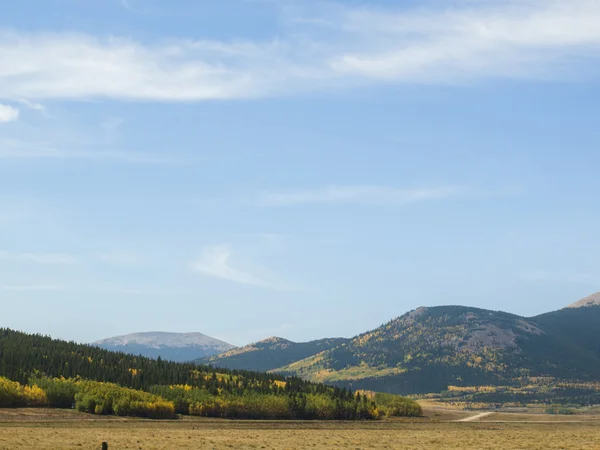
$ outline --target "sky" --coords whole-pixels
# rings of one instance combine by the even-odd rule
[[[352,337],[420,306],[460,304],[530,316],[560,308],[600,289],[600,176],[600,0],[407,0],[401,1],[149,0],[0,0],[0,326],[83,342],[139,331],[198,331],[239,346],[275,335],[299,341],[336,336]]]

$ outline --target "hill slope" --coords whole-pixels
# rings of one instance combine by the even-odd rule
[[[559,338],[574,351],[580,352],[585,351],[593,353],[596,357],[600,358],[600,306],[589,306],[569,307],[556,311],[540,315],[530,319],[544,329],[547,330]]]
[[[277,337],[273,337],[242,347],[238,348],[210,357],[197,360],[198,364],[208,364],[218,367],[222,367],[230,369],[242,369],[258,371],[269,371],[298,361],[320,352],[333,348],[349,340],[342,338],[334,338],[318,340],[302,343],[297,343]]]
[[[550,379],[593,381],[600,379],[600,307],[567,309],[529,319],[506,313],[459,306],[446,306],[418,309],[391,321],[375,330],[365,333],[335,347],[275,370],[287,375],[297,375],[310,380],[326,382],[341,386],[402,394],[412,394],[444,391],[450,386],[515,386],[535,378],[544,377]]]
[[[154,358],[160,357],[163,359],[178,362],[186,362],[230,350],[236,347],[227,343],[200,333],[145,332],[125,335],[99,340],[92,344],[108,350],[117,351]]]
[[[526,375],[525,365],[530,365],[522,350],[523,343],[529,340],[538,340],[544,333],[540,328],[522,318],[505,313],[458,306],[420,308],[391,321],[375,330],[359,335],[346,344],[279,369],[283,373],[293,373],[309,379],[338,383],[350,383],[357,388],[410,393],[437,392],[446,389],[449,384],[498,384],[508,377]]]

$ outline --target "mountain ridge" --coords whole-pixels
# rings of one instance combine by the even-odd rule
[[[196,360],[197,364],[208,364],[231,369],[241,369],[249,365],[254,368],[251,370],[264,371],[271,370],[276,367],[288,365],[290,363],[306,357],[323,350],[331,348],[342,343],[348,339],[344,338],[328,338],[298,343],[279,337],[273,336],[259,341],[218,354]]]
[[[600,307],[572,308],[566,307],[557,311],[530,317],[466,306],[419,307],[378,327],[349,339],[342,339],[329,347],[313,348],[313,353],[303,358],[288,341],[278,338],[274,342],[287,342],[273,350],[265,341],[257,347],[256,343],[233,351],[226,357],[218,355],[201,362],[217,365],[229,363],[240,353],[244,358],[237,358],[238,368],[253,370],[266,370],[318,382],[325,382],[336,386],[401,394],[421,394],[445,391],[450,386],[512,386],[534,384],[542,380],[555,380],[558,386],[561,380],[578,380],[584,383],[600,380]],[[277,365],[286,359],[291,361],[285,365]]]
[[[236,347],[225,342],[198,332],[180,333],[172,332],[152,331],[126,334],[99,340],[91,344],[109,350],[141,355],[153,358],[159,358],[180,362],[185,362],[230,350]]]

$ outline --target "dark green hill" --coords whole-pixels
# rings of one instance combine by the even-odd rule
[[[288,365],[320,352],[333,348],[349,340],[342,338],[334,338],[318,340],[302,343],[297,343],[277,337],[274,337],[235,349],[210,357],[197,360],[198,364],[206,364],[231,369],[241,369],[257,371],[268,371]]]
[[[537,345],[545,340],[545,332],[535,324],[517,316],[501,312],[458,306],[446,306],[430,308],[420,308],[391,321],[376,329],[358,336],[345,344],[280,369],[282,373],[295,374],[310,379],[338,383],[350,383],[357,388],[409,393],[439,392],[449,385],[497,384],[505,383],[512,378],[529,375],[536,364],[535,357],[522,349]]]
[[[230,371],[216,369],[191,363],[178,363],[106,350],[95,346],[63,341],[44,336],[28,334],[8,329],[0,329],[0,375],[25,384],[33,372],[41,372],[48,376],[70,378],[78,376],[90,380],[112,382],[127,387],[145,390],[154,385],[163,385],[180,384],[197,385],[199,377],[198,373],[211,377],[213,373],[229,373]],[[244,371],[237,371],[252,380],[268,379],[272,381],[276,379],[283,380],[282,376]]]
[[[582,307],[571,307],[548,313],[537,316],[531,319],[535,323],[545,330],[552,333],[561,339],[571,347],[590,352],[600,358],[600,307],[595,305]]]

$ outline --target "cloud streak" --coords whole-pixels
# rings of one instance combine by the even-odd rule
[[[60,253],[18,253],[0,250],[0,260],[19,262],[31,262],[41,264],[55,265],[76,264],[80,261],[78,259],[75,255]]]
[[[80,293],[103,294],[146,296],[174,296],[189,295],[190,292],[178,290],[165,290],[145,289],[121,287],[101,286],[56,285],[51,284],[0,284],[0,291],[5,291],[18,293],[39,292],[73,292]]]
[[[389,11],[359,10],[347,11],[342,22],[348,32],[369,39],[374,36],[382,43],[365,50],[352,50],[331,60],[334,68],[340,72],[375,79],[393,81],[447,82],[486,78],[535,78],[572,77],[582,59],[597,59],[599,55],[600,33],[600,3],[588,0],[574,0],[567,2],[556,0],[525,0],[517,2],[506,0],[494,0],[485,2],[456,2],[443,9],[421,9],[394,13]]]
[[[18,102],[30,109],[36,111],[43,113],[46,113],[46,109],[45,106],[39,103],[32,102],[26,99],[19,99]]]
[[[231,263],[232,251],[228,245],[218,245],[205,249],[201,256],[190,265],[193,271],[202,275],[247,285],[251,285],[268,288],[284,289],[282,285],[274,280],[273,277],[267,274],[256,274],[249,271],[233,267]],[[263,268],[256,271],[265,272]]]
[[[66,290],[64,286],[56,285],[0,285],[0,290],[4,291],[15,292],[49,292],[64,291]]]
[[[600,2],[593,0],[490,0],[485,2],[450,1],[441,8],[437,2],[423,2],[418,8],[386,8],[306,5],[293,10],[291,18],[283,22],[277,38],[265,41],[233,41],[166,39],[150,43],[115,37],[103,38],[81,33],[56,33],[0,32],[0,60],[12,62],[0,68],[0,99],[84,99],[103,98],[162,101],[194,101],[264,97],[344,86],[384,83],[450,83],[489,78],[569,78],[580,75],[589,63],[597,63],[600,55]]]
[[[40,143],[32,143],[11,139],[0,140],[0,158],[13,159],[65,159],[88,160],[111,162],[115,162],[127,164],[179,164],[176,160],[169,158],[142,152],[121,151],[109,150],[82,150],[76,149],[60,148]]]
[[[451,186],[432,188],[410,189],[401,189],[383,186],[330,186],[325,188],[279,192],[264,192],[259,195],[258,202],[260,206],[291,206],[315,204],[378,205],[401,205],[431,200],[442,199],[459,195],[468,190],[464,187]]]

